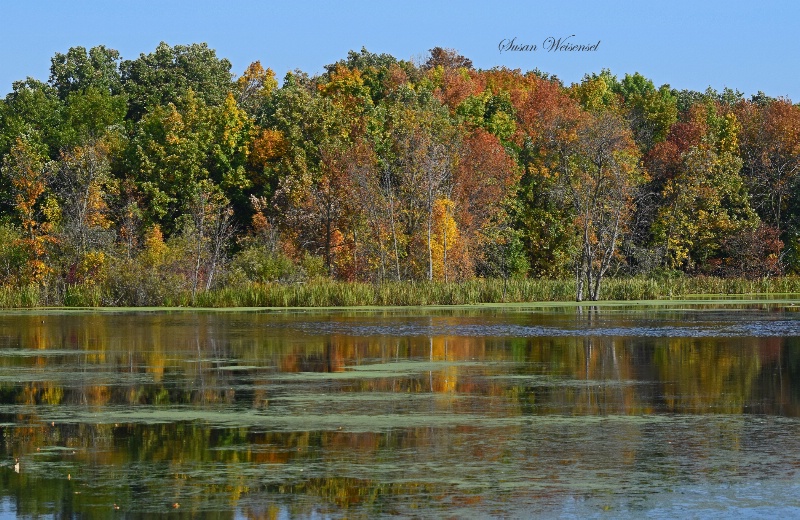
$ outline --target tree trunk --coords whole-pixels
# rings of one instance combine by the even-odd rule
[[[427,226],[427,234],[428,256],[428,280],[432,282],[433,275],[432,252],[432,211],[429,211]]]
[[[332,275],[331,274],[331,215],[329,210],[326,218],[326,231],[325,250],[325,254],[326,268],[328,276]]]
[[[447,210],[445,207],[445,217],[443,227],[443,264],[442,266],[444,280],[446,284],[448,282],[447,263]]]
[[[233,234],[233,230],[231,222],[231,210],[227,207],[223,207],[217,209],[216,219],[214,226],[213,232],[210,237],[211,243],[211,257],[209,260],[209,267],[205,287],[206,290],[210,290],[219,267],[223,262],[227,245]]]
[[[395,225],[394,210],[394,200],[392,192],[391,180],[387,172],[386,176],[387,178],[387,191],[389,198],[390,221],[393,243],[396,273],[396,279],[399,283],[400,279],[399,254]]]
[[[593,286],[590,289],[590,299],[593,301],[599,301],[599,294],[602,275],[598,273],[595,278]]]
[[[354,228],[353,233],[353,280],[357,280],[358,275],[359,271],[358,266],[358,258],[357,254],[358,248],[357,232]]]

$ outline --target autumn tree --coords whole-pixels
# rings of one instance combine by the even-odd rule
[[[255,61],[236,79],[228,63],[205,45],[162,45],[129,61],[108,47],[75,47],[52,57],[48,81],[19,80],[0,103],[0,242],[0,277],[8,284],[41,282],[58,294],[52,273],[71,283],[87,283],[93,266],[103,266],[121,281],[108,284],[109,301],[153,302],[200,294],[228,275],[227,283],[299,281],[315,274],[346,280],[455,280],[478,276],[575,277],[577,299],[597,299],[608,273],[646,273],[659,268],[728,276],[774,276],[800,267],[800,110],[788,100],[771,98],[761,93],[747,100],[736,90],[678,91],[634,73],[618,78],[606,69],[570,86],[539,70],[475,69],[470,60],[453,50],[434,47],[423,64],[361,49],[327,66],[316,76],[295,70],[278,85],[274,72]],[[223,269],[233,252],[235,269]],[[234,238],[233,229],[250,230]]]
[[[328,151],[337,149],[342,136],[345,120],[336,104],[328,97],[319,95],[319,91],[298,78],[289,75],[282,88],[275,91],[263,115],[262,126],[270,128],[270,133],[263,135],[275,145],[274,151],[279,153],[270,169],[275,178],[270,181],[276,186],[272,200],[280,221],[279,225],[286,239],[296,245],[294,254],[299,260],[304,250],[315,256],[331,252],[332,222],[340,201],[336,193],[337,182],[329,176],[337,171],[329,168],[333,163],[324,159]],[[327,265],[331,265],[332,257],[327,254]]]
[[[289,151],[289,144],[283,133],[277,129],[254,126],[248,143],[247,160],[247,170],[249,179],[255,189],[264,195],[271,196],[277,187],[281,171],[282,163]]]
[[[435,47],[429,50],[430,55],[423,66],[422,69],[432,69],[440,66],[445,69],[457,69],[461,68],[468,69],[473,69],[473,64],[471,60],[461,55],[455,49]]]
[[[8,180],[11,187],[15,212],[22,229],[22,243],[29,253],[29,261],[26,267],[27,279],[33,282],[42,282],[49,270],[46,260],[47,244],[53,242],[51,221],[53,208],[44,199],[49,173],[49,167],[44,147],[39,143],[23,135],[16,139],[8,155],[3,159],[2,176]]]
[[[576,238],[573,225],[572,204],[565,204],[560,197],[558,172],[564,157],[569,156],[568,148],[577,141],[579,128],[585,116],[577,102],[566,93],[558,82],[526,77],[527,88],[515,90],[512,95],[516,112],[517,132],[514,139],[519,151],[518,160],[524,170],[521,178],[517,197],[512,206],[515,223],[533,275],[537,276],[558,277],[568,275],[570,266],[577,252]]]
[[[503,147],[498,137],[479,127],[465,136],[458,165],[454,173],[452,194],[447,203],[445,215],[452,215],[460,241],[449,240],[450,247],[460,252],[462,264],[459,269],[463,276],[471,276],[479,265],[483,272],[506,275],[508,271],[502,267],[509,263],[510,218],[508,205],[515,194],[515,189],[520,177],[520,169]],[[500,259],[491,252],[503,250]],[[444,257],[444,268],[446,273],[448,263]]]
[[[330,146],[322,150],[319,176],[310,188],[308,202],[312,210],[309,216],[311,221],[316,221],[313,225],[318,231],[320,247],[328,274],[333,275],[334,257],[343,243],[343,220],[347,212],[349,198],[347,180],[341,155],[342,151]]]
[[[762,223],[756,229],[746,229],[725,239],[721,245],[725,256],[718,269],[718,273],[724,276],[756,279],[782,275],[784,271],[782,259],[783,243],[780,239],[780,234],[777,228]]]
[[[736,105],[735,113],[741,125],[740,140],[740,147],[743,164],[743,175],[752,196],[754,208],[765,222],[783,232],[787,230],[787,209],[794,199],[800,177],[800,108],[787,100],[775,100],[763,105],[747,102],[741,102]]]
[[[274,71],[268,68],[264,69],[259,60],[250,64],[243,74],[235,81],[236,100],[238,105],[250,115],[255,116],[261,108],[266,99],[278,86],[276,80]]]
[[[580,250],[578,257],[574,259],[577,301],[583,301],[585,294],[592,302],[599,299],[602,280],[618,253],[619,242],[626,230],[634,210],[634,189],[644,179],[638,167],[638,153],[627,126],[617,115],[606,112],[598,115],[590,115],[577,130],[577,139],[563,148],[560,164],[557,172],[560,178],[558,185],[565,202],[572,206]]]
[[[751,208],[746,187],[740,174],[742,163],[737,153],[741,126],[733,113],[721,114],[715,103],[709,100],[693,107],[691,113],[692,126],[696,131],[695,139],[700,138],[682,154],[674,176],[665,182],[661,196],[663,201],[653,225],[653,237],[656,244],[661,244],[667,267],[694,270],[705,268],[708,261],[719,256],[722,243],[728,237],[758,226],[758,217]]]
[[[110,193],[115,190],[110,173],[109,148],[107,142],[95,141],[63,151],[61,157],[55,165],[57,172],[54,189],[59,196],[60,206],[59,232],[60,244],[72,272],[81,267],[80,264],[88,259],[92,263],[103,262],[103,256],[107,252],[114,238],[107,199]]]

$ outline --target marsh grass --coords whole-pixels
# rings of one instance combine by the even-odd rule
[[[392,282],[377,284],[323,280],[302,284],[255,284],[207,292],[198,296],[195,306],[210,307],[311,307],[461,305],[491,303],[512,303],[574,301],[574,284],[572,280],[541,280],[525,279],[517,280],[475,279],[458,283],[428,282]],[[622,301],[671,299],[700,295],[716,296],[745,295],[800,294],[800,277],[773,278],[760,280],[726,279],[704,277],[686,278],[669,279],[629,278],[607,279],[601,291],[602,300],[618,300]]]
[[[341,282],[320,278],[309,282],[289,284],[273,283],[262,284],[250,283],[198,293],[193,301],[188,291],[164,290],[150,305],[170,307],[333,307],[388,306],[463,305],[497,303],[554,302],[574,302],[574,282],[569,280],[517,279],[476,279],[455,283],[417,281],[381,283]],[[800,294],[800,276],[753,280],[705,277],[611,278],[604,282],[600,296],[605,301],[664,300],[701,296],[709,297]],[[16,288],[0,287],[0,308],[25,308],[47,306],[86,307],[101,307],[136,306],[138,302],[126,301],[103,285],[89,284],[70,286],[56,294],[34,286]]]
[[[65,288],[63,298],[63,306],[70,307],[98,307],[102,306],[102,288],[96,285],[93,284],[89,285],[74,285]]]
[[[0,287],[0,308],[26,308],[40,306],[41,304],[40,291],[38,287],[34,285],[20,287]]]

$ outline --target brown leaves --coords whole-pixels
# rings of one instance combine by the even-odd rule
[[[780,238],[780,234],[777,228],[762,224],[757,229],[747,229],[729,237],[723,242],[723,248],[728,256],[720,266],[719,273],[725,276],[742,277],[750,279],[757,279],[772,276],[779,276],[783,274],[783,266],[781,262],[781,254],[784,245]]]
[[[436,90],[435,94],[438,100],[443,104],[448,107],[451,113],[466,99],[483,91],[485,87],[485,80],[482,73],[468,72],[463,70],[453,69],[445,69],[442,71],[435,71],[441,74],[441,87]]]
[[[463,231],[466,236],[472,238],[501,210],[501,204],[509,195],[509,188],[519,180],[520,170],[502,146],[498,138],[479,128],[465,138],[461,159],[455,173],[453,196]]]
[[[575,101],[566,94],[558,83],[551,81],[535,79],[536,88],[525,91],[519,91],[512,93],[512,101],[517,109],[518,125],[520,132],[517,137],[517,141],[521,143],[525,138],[530,138],[535,142],[539,141],[546,146],[551,146],[572,141],[576,138],[576,128],[586,116]]]

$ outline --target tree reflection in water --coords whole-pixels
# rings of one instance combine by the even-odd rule
[[[281,312],[13,313],[0,317],[0,417],[2,436],[0,474],[1,510],[24,515],[112,515],[114,504],[131,515],[165,512],[178,502],[181,514],[257,518],[322,515],[349,516],[477,513],[486,515],[553,514],[567,510],[595,514],[610,503],[620,513],[658,509],[659,498],[682,486],[747,485],[753,481],[776,483],[775,495],[784,494],[800,462],[800,385],[792,384],[800,369],[798,337],[730,335],[728,325],[750,320],[762,328],[793,317],[779,308],[641,309],[586,307],[546,310],[464,310],[302,313]]]

